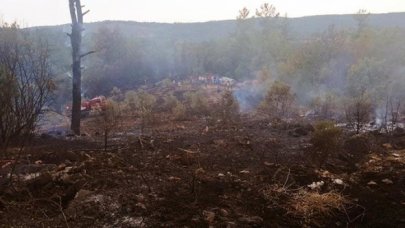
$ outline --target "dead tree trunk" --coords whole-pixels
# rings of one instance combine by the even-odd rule
[[[67,35],[70,37],[72,49],[72,69],[73,77],[72,84],[73,82],[72,97],[72,109],[71,126],[71,130],[77,135],[81,134],[80,133],[81,104],[81,59],[85,56],[94,52],[89,52],[85,54],[81,53],[82,34],[83,28],[83,16],[90,11],[87,11],[83,13],[82,9],[81,0],[69,0],[69,4],[70,12],[72,23],[72,33]]]

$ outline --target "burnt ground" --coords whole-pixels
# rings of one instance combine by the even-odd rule
[[[366,142],[347,146],[340,152],[333,155],[321,170],[314,163],[310,151],[309,137],[311,133],[303,129],[303,125],[270,125],[267,121],[244,117],[242,124],[225,127],[213,126],[207,128],[204,120],[180,121],[155,127],[151,133],[142,137],[135,136],[115,137],[113,145],[107,151],[103,151],[101,144],[94,136],[60,139],[43,137],[34,139],[30,146],[25,148],[22,158],[18,161],[12,185],[8,182],[7,173],[14,166],[13,159],[0,161],[0,223],[3,227],[220,227],[405,227],[404,167],[405,159],[405,148],[383,135],[365,134]],[[321,181],[322,185],[312,189],[307,185]],[[403,136],[398,136],[397,142],[403,140]]]

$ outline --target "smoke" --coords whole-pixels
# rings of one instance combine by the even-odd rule
[[[241,113],[245,113],[254,111],[259,106],[261,102],[264,98],[271,85],[273,76],[269,69],[265,67],[255,73],[257,74],[254,79],[245,81],[237,84],[236,88],[233,94],[239,103],[240,111]]]
[[[240,112],[245,113],[250,112],[256,109],[257,107],[263,99],[268,88],[266,88],[263,84],[259,84],[257,80],[253,80],[251,81],[247,81],[238,84],[236,89],[234,91],[234,95],[237,100],[239,104],[240,110]]]

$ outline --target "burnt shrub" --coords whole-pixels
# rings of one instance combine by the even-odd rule
[[[270,86],[269,90],[258,108],[258,112],[266,115],[272,119],[279,119],[288,118],[292,116],[293,112],[293,104],[295,100],[295,95],[293,94],[290,86],[280,81],[276,81]]]
[[[208,124],[212,126],[217,125],[215,126],[222,127],[229,127],[234,126],[239,123],[240,117],[239,108],[239,104],[237,100],[234,96],[232,90],[225,90],[222,94],[220,98],[216,103],[212,104],[208,116],[207,115]]]
[[[338,127],[336,127],[334,123],[329,121],[320,121],[315,126],[315,130],[312,136],[310,141],[312,144],[312,153],[311,153],[313,161],[316,162],[320,169],[325,164],[332,153],[336,153],[340,150],[341,144],[342,130]]]
[[[201,116],[205,116],[209,114],[210,109],[209,102],[206,95],[205,95],[203,91],[197,91],[193,92],[188,92],[184,94],[185,102],[185,104],[187,108],[188,114],[192,115]]]
[[[368,154],[371,149],[371,145],[370,136],[366,134],[360,134],[362,135],[357,134],[345,140],[344,144],[345,156],[352,162],[357,162],[367,154]]]

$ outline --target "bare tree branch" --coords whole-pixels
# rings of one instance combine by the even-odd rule
[[[80,55],[81,58],[83,58],[88,55],[95,53],[95,51],[90,51],[88,52],[87,52],[83,54]]]

